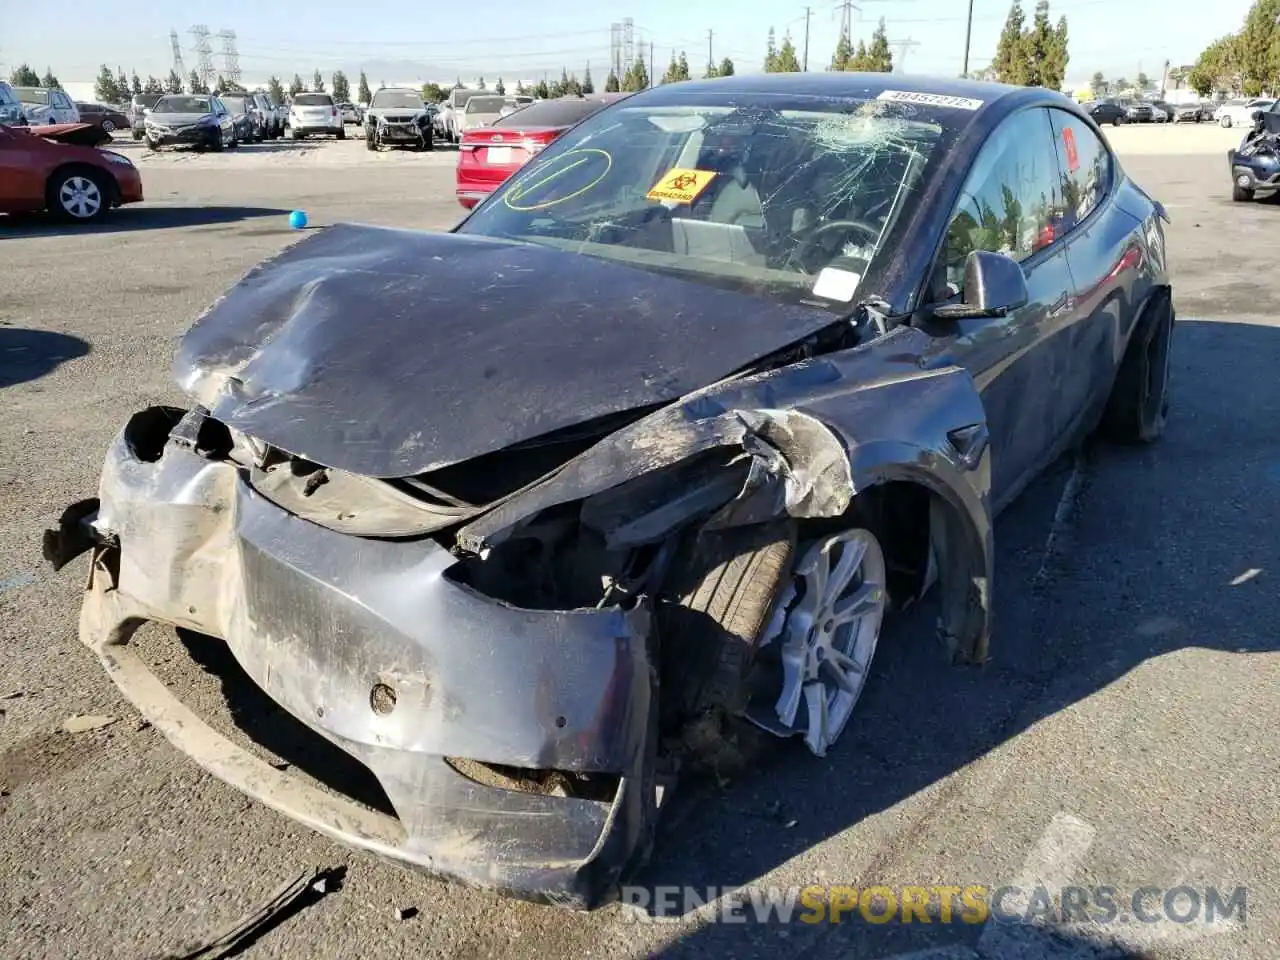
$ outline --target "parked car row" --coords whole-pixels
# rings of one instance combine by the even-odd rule
[[[1160,100],[1151,101],[1126,98],[1105,98],[1080,104],[1098,124],[1122,125],[1128,123],[1200,122],[1214,119],[1214,105],[1209,103],[1175,104]]]

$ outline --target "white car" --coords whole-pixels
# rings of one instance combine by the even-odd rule
[[[62,90],[39,87],[13,87],[13,91],[22,105],[28,122],[33,125],[79,123],[81,118],[78,109],[68,95]]]
[[[310,135],[330,135],[341,141],[346,138],[342,113],[331,95],[327,93],[298,93],[294,98],[290,107],[289,118],[290,139],[301,140]]]
[[[1223,127],[1230,127],[1238,125],[1248,126],[1253,122],[1252,116],[1255,111],[1267,111],[1276,103],[1275,99],[1267,98],[1256,98],[1249,100],[1231,100],[1224,102],[1215,115],[1215,120]]]
[[[1166,110],[1159,106],[1152,104],[1152,120],[1156,123],[1162,123],[1167,122],[1171,119],[1169,114]]]

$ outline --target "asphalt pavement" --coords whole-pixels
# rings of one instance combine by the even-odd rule
[[[1121,921],[1059,928],[1051,935],[995,924],[868,922],[853,912],[841,923],[712,923],[696,911],[662,922],[622,905],[583,915],[503,900],[379,863],[318,837],[206,775],[137,717],[75,635],[84,560],[56,575],[40,565],[40,534],[69,502],[94,493],[106,443],[136,408],[182,399],[168,372],[175,341],[195,316],[258,261],[295,239],[286,214],[303,208],[314,225],[350,220],[438,229],[456,221],[450,154],[364,162],[359,142],[319,146],[310,162],[253,162],[250,147],[222,168],[217,157],[146,162],[147,202],[88,230],[0,217],[0,224],[0,517],[0,957],[164,957],[227,926],[303,869],[333,869],[327,891],[265,933],[242,956],[267,957],[895,957],[973,958],[1098,957],[1120,949],[1167,957],[1271,958],[1280,955],[1280,705],[1280,605],[1274,585],[1280,573],[1279,298],[1273,278],[1280,203],[1232,204],[1221,130],[1118,130],[1113,137],[1129,171],[1169,208],[1168,242],[1179,321],[1173,360],[1173,409],[1165,439],[1148,449],[1096,446],[1057,465],[999,519],[994,656],[982,669],[943,664],[924,607],[888,630],[857,716],[832,756],[814,760],[798,745],[742,781],[676,796],[643,885],[767,889],[813,885],[1098,886],[1247,890],[1247,915],[1219,924]],[[148,626],[140,638],[160,671],[200,707],[224,712],[232,690],[209,662],[196,667],[172,631]],[[69,734],[63,721],[80,716],[112,718],[110,725]]]

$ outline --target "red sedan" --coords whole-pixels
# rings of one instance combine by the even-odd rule
[[[472,208],[560,135],[585,118],[626,95],[621,92],[585,96],[570,96],[534,102],[486,127],[465,131],[460,144],[456,178],[457,199],[465,208]]]
[[[74,136],[82,125],[36,128],[36,133],[26,128],[0,125],[0,213],[47,211],[66,219],[82,222],[95,221],[105,216],[111,208],[143,200],[141,177],[138,170],[128,158],[120,154],[92,147],[61,142],[53,138],[63,133]]]

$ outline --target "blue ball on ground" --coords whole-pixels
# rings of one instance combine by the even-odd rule
[[[308,219],[306,213],[299,210],[295,210],[290,213],[289,218],[289,224],[292,229],[299,230],[304,229],[308,223]]]

